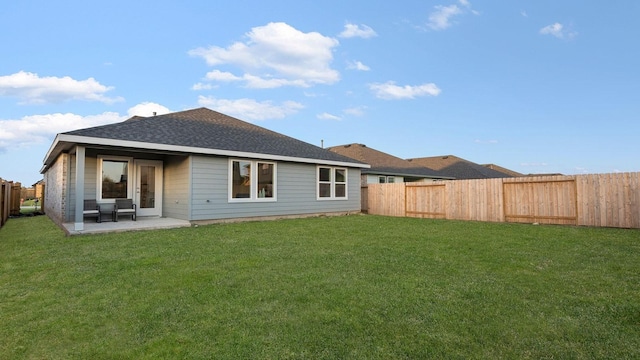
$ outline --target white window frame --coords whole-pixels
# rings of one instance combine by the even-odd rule
[[[318,165],[316,169],[316,192],[317,200],[323,201],[326,200],[348,200],[348,168]],[[320,184],[330,184],[330,197],[320,197]],[[330,181],[320,181],[320,169],[330,169]],[[345,188],[345,197],[336,197],[336,184],[344,184]],[[343,170],[345,175],[345,182],[336,182],[335,178],[335,174],[336,170]]]
[[[270,161],[246,159],[234,158],[230,158],[228,164],[228,202],[241,202],[277,202],[277,163]],[[251,165],[251,171],[250,176],[251,180],[250,189],[250,196],[247,198],[233,198],[233,162],[249,162]],[[259,197],[258,182],[258,164],[266,164],[273,165],[273,197]]]
[[[110,156],[98,155],[97,160],[97,174],[96,179],[97,183],[96,190],[96,200],[99,202],[104,202],[106,203],[111,202],[115,203],[115,199],[102,199],[102,181],[103,161],[126,161],[127,163],[128,174],[127,175],[127,198],[131,200],[133,193],[133,158],[129,157],[115,156]]]

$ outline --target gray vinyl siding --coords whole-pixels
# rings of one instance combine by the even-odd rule
[[[98,179],[97,168],[97,158],[93,157],[85,157],[85,172],[84,199],[97,199],[97,183]]]
[[[163,187],[163,215],[161,216],[187,220],[189,220],[190,190],[190,159],[187,157],[172,156],[165,159],[163,168],[164,170]]]
[[[263,202],[251,202],[229,203],[228,198],[228,184],[229,162],[228,158],[194,156],[192,163],[192,215],[190,220],[207,220],[270,216],[279,216],[339,212],[356,212],[360,210],[360,170],[353,168],[348,169],[348,200],[317,200],[316,193],[316,165],[284,162],[277,162],[277,201]]]
[[[76,194],[75,190],[76,186],[75,182],[76,180],[76,155],[70,155],[69,160],[69,165],[68,163],[69,169],[68,173],[69,179],[68,186],[69,188],[67,201],[67,205],[66,221],[73,221],[75,212],[75,202]]]
[[[225,218],[220,214],[224,212],[224,206],[227,202],[227,196],[228,160],[225,158],[192,156],[192,195],[191,220],[203,220]]]

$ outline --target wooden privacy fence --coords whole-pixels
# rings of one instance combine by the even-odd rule
[[[468,180],[453,180],[430,183],[369,184],[367,188],[363,188],[363,199],[367,198],[367,207],[362,209],[371,214],[431,218],[500,222],[518,222],[607,227],[640,228],[640,173],[618,173],[586,175],[526,177],[514,178]]]
[[[0,180],[0,228],[4,225],[10,216],[18,216],[20,213],[20,198],[21,184]]]

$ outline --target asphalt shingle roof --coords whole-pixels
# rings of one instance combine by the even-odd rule
[[[119,123],[71,131],[63,134],[89,137],[189,147],[232,151],[341,162],[358,163],[352,159],[335,153],[322,148],[249,123],[206,108],[195,109],[149,117],[143,117],[135,116],[123,122]]]
[[[511,170],[495,164],[482,164],[482,166],[486,167],[499,172],[516,177],[520,177],[525,176],[524,174]]]
[[[446,155],[444,156],[426,157],[420,158],[408,159],[410,162],[437,170],[442,173],[457,179],[475,179],[498,178],[508,178],[514,176],[500,172],[470,161],[451,155]]]
[[[371,165],[371,168],[362,170],[362,173],[377,174],[390,174],[428,178],[447,178],[448,176],[440,172],[408,161],[366,146],[362,144],[348,144],[328,148],[328,150]]]

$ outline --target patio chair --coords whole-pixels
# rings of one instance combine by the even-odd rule
[[[97,203],[95,199],[91,199],[89,200],[84,200],[83,217],[96,217],[96,222],[101,223],[101,216],[100,205],[98,204]]]
[[[133,221],[136,221],[136,204],[133,203],[132,199],[116,199],[114,208],[113,213],[113,217],[114,221],[118,222],[118,217],[121,215],[131,216]]]

